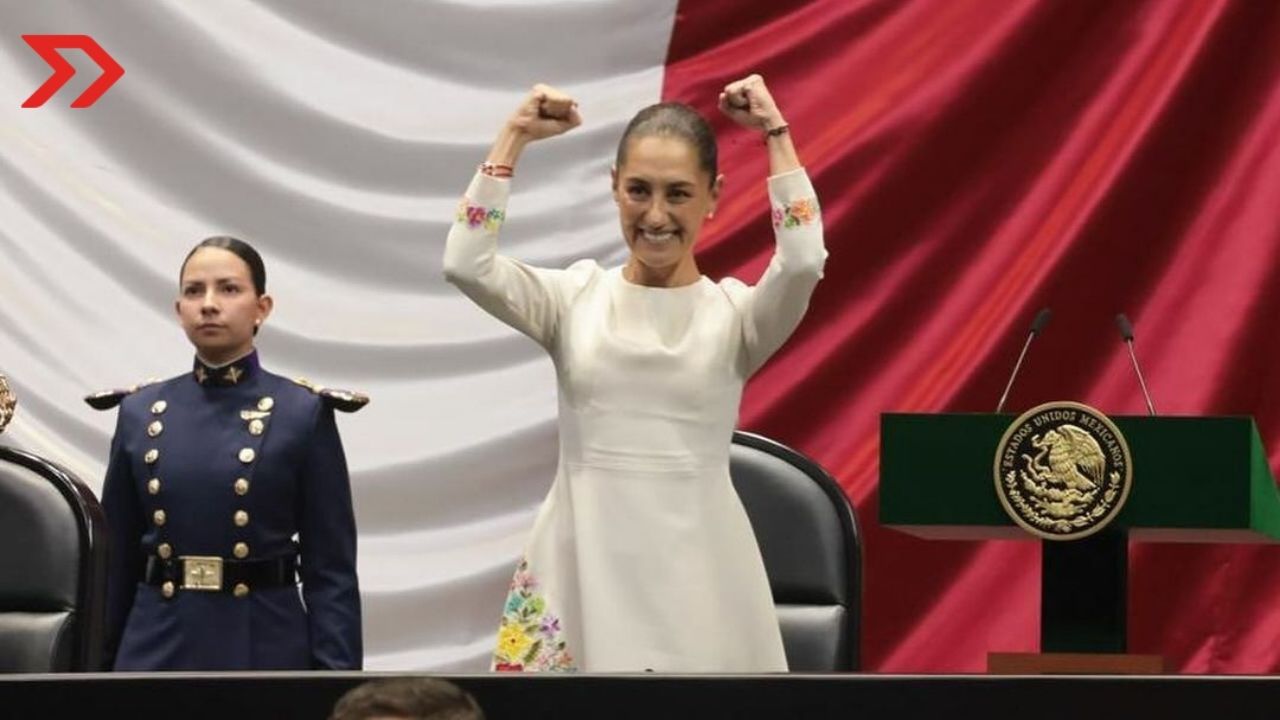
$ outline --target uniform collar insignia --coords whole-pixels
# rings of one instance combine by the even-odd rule
[[[242,384],[252,378],[259,368],[258,356],[256,350],[245,356],[231,363],[219,366],[213,366],[204,362],[197,356],[194,362],[193,376],[197,383],[205,387],[229,387]]]

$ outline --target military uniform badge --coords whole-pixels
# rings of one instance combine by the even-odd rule
[[[295,378],[294,382],[312,391],[328,406],[340,411],[350,413],[358,411],[370,402],[370,398],[366,394],[354,391],[331,388],[316,384],[305,378]]]

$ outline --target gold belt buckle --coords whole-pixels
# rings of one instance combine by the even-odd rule
[[[211,591],[218,591],[222,590],[223,568],[223,561],[222,557],[198,556],[184,556],[180,558],[183,563],[183,581],[182,588],[186,590]]]

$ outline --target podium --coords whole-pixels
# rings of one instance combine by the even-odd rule
[[[1114,416],[1110,418],[1126,438],[1132,454],[1133,486],[1127,502],[1113,522],[1096,534],[1074,541],[1042,541],[1019,528],[1003,509],[995,493],[993,471],[996,449],[1014,414],[883,414],[881,418],[880,524],[926,539],[1005,539],[1034,540],[1042,543],[1041,612],[1041,653],[1122,653],[1126,652],[1127,541],[1263,543],[1280,542],[1280,498],[1254,421],[1248,417],[1174,417]]]

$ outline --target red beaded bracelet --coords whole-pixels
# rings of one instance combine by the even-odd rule
[[[478,169],[480,173],[497,178],[509,178],[513,177],[513,167],[509,165],[494,163],[486,161],[480,164]]]

